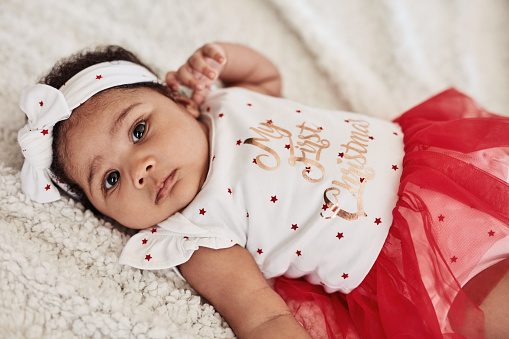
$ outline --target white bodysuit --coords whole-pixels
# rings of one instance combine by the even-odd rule
[[[187,261],[198,247],[225,248],[238,244],[246,248],[253,255],[266,279],[283,275],[291,278],[304,277],[311,283],[323,285],[327,292],[339,291],[347,293],[360,284],[374,263],[383,245],[392,221],[392,211],[396,203],[403,156],[403,136],[398,124],[354,113],[311,108],[289,100],[262,95],[242,88],[227,88],[211,92],[202,107],[202,118],[209,128],[210,163],[207,178],[201,190],[187,207],[156,226],[141,231],[129,240],[120,257],[120,263],[143,269],[159,269],[175,267]]]

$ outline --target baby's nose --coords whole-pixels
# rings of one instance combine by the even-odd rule
[[[154,168],[155,164],[155,160],[152,158],[147,158],[141,161],[140,161],[138,165],[133,167],[135,168],[134,172],[132,176],[133,180],[133,183],[136,188],[142,188],[146,184],[151,172]]]

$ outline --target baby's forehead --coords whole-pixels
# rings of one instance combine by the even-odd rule
[[[80,110],[84,108],[86,112],[90,112],[96,110],[102,111],[106,109],[119,104],[124,100],[127,95],[131,97],[136,94],[134,90],[130,89],[112,88],[100,92],[94,95],[74,110]]]
[[[67,120],[63,121],[64,125],[68,125],[67,128],[71,128],[85,121],[94,123],[95,122],[99,124],[102,122],[101,115],[121,104],[125,98],[126,95],[131,96],[136,95],[132,89],[112,88],[99,92],[90,98],[73,110],[71,115]]]

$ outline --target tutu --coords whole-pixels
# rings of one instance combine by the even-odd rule
[[[472,278],[485,269],[509,257],[509,122],[509,118],[490,114],[468,97],[452,88],[435,96],[408,111],[394,121],[402,126],[404,134],[405,154],[398,201],[393,212],[394,220],[381,253],[363,282],[349,294],[326,294],[320,286],[314,286],[302,280],[293,280],[282,277],[275,279],[274,288],[285,300],[297,318],[314,338],[392,338],[396,337],[415,338],[484,338],[484,316],[478,305],[506,271],[508,265],[500,265],[504,271],[490,270],[491,276],[481,281]],[[474,288],[476,295],[468,290],[471,284],[479,284]]]

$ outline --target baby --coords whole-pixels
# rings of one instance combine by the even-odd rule
[[[508,207],[490,205],[490,198],[479,198],[482,202],[467,201],[476,189],[453,186],[467,175],[502,192],[509,192],[506,181],[509,158],[503,147],[509,147],[507,137],[501,133],[494,136],[491,145],[477,146],[484,136],[462,136],[464,128],[442,130],[451,121],[463,128],[472,122],[462,118],[460,110],[439,108],[446,102],[470,104],[469,98],[451,89],[399,117],[394,123],[352,113],[315,109],[280,98],[281,80],[277,68],[264,56],[244,46],[218,42],[200,47],[178,71],[167,73],[165,85],[131,53],[116,47],[80,54],[55,67],[42,84],[28,87],[21,94],[21,106],[30,121],[19,133],[19,142],[27,160],[22,170],[23,191],[38,202],[49,202],[59,198],[54,182],[88,206],[128,227],[142,230],[128,241],[119,262],[143,269],[174,268],[225,317],[239,337],[309,337],[281,297],[287,298],[293,280],[277,280],[274,292],[265,279],[283,276],[294,279],[305,277],[305,290],[317,285],[336,300],[332,308],[348,305],[346,315],[325,305],[325,319],[334,314],[326,330],[329,336],[358,334],[373,337],[405,334],[410,323],[411,334],[436,336],[456,332],[468,335],[484,327],[483,319],[463,324],[465,309],[481,313],[462,288],[475,275],[507,261]],[[502,290],[509,287],[507,268],[501,268],[504,277],[490,293],[499,297],[497,307],[480,305],[487,316],[486,333],[506,330],[500,320],[509,303]],[[457,218],[483,220],[482,230],[489,238],[473,241],[466,235],[451,245],[443,235],[460,231],[468,222],[438,228],[444,220]],[[503,126],[509,120],[480,111],[476,126]],[[190,98],[177,93],[183,85],[194,90]],[[444,137],[453,135],[465,149],[459,152],[456,140],[444,142]],[[218,78],[225,84],[226,89],[211,89]],[[453,301],[465,301],[467,306],[455,310]],[[364,305],[377,304],[376,313]],[[460,264],[452,265],[459,258],[469,258]],[[497,159],[486,163],[486,156]]]

